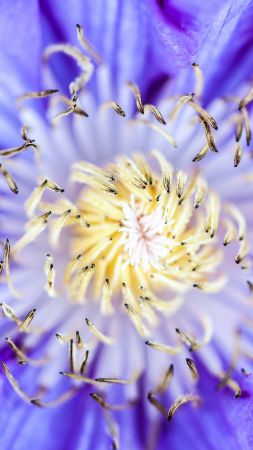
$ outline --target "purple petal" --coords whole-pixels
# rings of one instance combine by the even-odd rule
[[[27,0],[25,3],[21,0],[16,0],[12,2],[6,0],[1,1],[0,30],[0,59],[1,63],[0,78],[0,101],[1,103],[0,116],[1,129],[5,131],[3,136],[1,136],[1,145],[10,144],[10,139],[17,127],[18,123],[15,111],[15,97],[27,90],[32,90],[38,87],[40,75],[40,29],[38,19],[38,13],[37,2],[32,0]]]
[[[217,378],[211,375],[202,367],[198,366],[200,377],[200,381],[198,387],[199,393],[202,398],[202,404],[198,409],[189,404],[183,406],[178,410],[170,423],[163,423],[159,449],[170,448],[174,450],[180,450],[186,448],[190,450],[224,450],[239,450],[237,449],[251,450],[253,445],[253,431],[252,427],[253,409],[253,379],[251,375],[247,376],[241,376],[240,384],[242,388],[242,397],[235,399],[232,391],[227,388],[220,390],[217,389]]]
[[[33,89],[38,85],[40,74],[39,66],[40,60],[40,32],[37,2],[32,0],[28,0],[25,3],[21,0],[15,0],[15,2],[11,2],[4,0],[1,3],[0,30],[1,28],[0,41],[0,50],[2,69],[0,73],[1,79],[1,85],[4,81],[6,89],[5,94],[8,94],[8,87],[11,92],[17,94],[22,93],[19,87]]]
[[[253,13],[253,3],[250,1],[242,1],[230,2],[226,9],[224,8],[219,18],[213,25],[208,34],[200,54],[200,62],[203,66],[203,68],[208,67],[206,78],[207,88],[205,94],[205,102],[209,101],[214,97],[228,93],[235,92],[244,81],[250,81],[252,77],[253,51],[253,35],[252,31]]]
[[[88,0],[84,2],[77,2],[69,0],[63,3],[59,0],[52,2],[45,0],[41,0],[40,4],[44,39],[44,44],[48,44],[54,42],[65,41],[76,44],[77,40],[75,24],[79,23],[83,25],[86,34],[89,40],[110,67],[115,76],[115,80],[120,83],[129,79],[138,78],[144,67],[147,54],[148,40],[148,27],[149,19],[147,13],[145,4],[143,5],[138,0],[134,0],[130,2],[114,1],[107,3],[102,0]],[[68,75],[68,82],[71,80],[72,66],[65,66],[67,73],[62,74],[60,68],[61,62],[58,58],[58,69],[54,66],[61,80],[65,81]]]
[[[236,93],[242,83],[251,79],[252,73],[251,67],[253,62],[253,36],[252,31],[253,9],[253,3],[248,0],[217,2],[208,3],[197,0],[192,0],[188,2],[180,2],[181,12],[171,8],[170,2],[154,2],[159,5],[162,23],[159,34],[163,41],[169,40],[173,43],[172,31],[171,27],[173,22],[178,39],[172,47],[175,55],[171,54],[173,63],[175,67],[174,74],[177,70],[178,79],[172,85],[172,90],[176,88],[178,92],[188,93],[192,88],[192,69],[178,71],[178,60],[184,67],[196,61],[203,71],[205,79],[204,103],[210,103],[212,99],[227,93]],[[166,56],[170,47],[166,47]],[[179,56],[175,53],[180,51]]]
[[[87,389],[83,390],[80,394],[61,406],[53,408],[41,408],[34,405],[30,405],[21,400],[13,390],[2,378],[1,372],[1,382],[2,386],[1,401],[5,406],[1,408],[0,415],[1,430],[0,445],[2,449],[9,450],[21,450],[31,448],[35,448],[39,450],[49,449],[62,450],[78,449],[81,441],[83,445],[81,449],[100,448],[106,448],[106,442],[108,446],[108,438],[103,428],[103,416],[95,403],[89,396]],[[30,369],[21,368],[18,378],[21,379],[20,385],[27,391],[34,385],[34,379],[36,379],[36,374]],[[56,390],[55,397],[59,395]],[[97,448],[92,446],[98,444]],[[64,387],[65,391],[69,388]]]

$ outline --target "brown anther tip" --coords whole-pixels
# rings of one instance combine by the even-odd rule
[[[235,260],[236,265],[237,264],[240,264],[241,260],[241,259],[237,257]]]
[[[122,282],[122,287],[126,287],[126,283],[124,282]]]
[[[238,106],[238,110],[241,111],[244,106],[244,100],[241,100]]]
[[[247,280],[247,282],[250,292],[253,292],[253,283],[251,281]]]
[[[147,399],[149,400],[153,398],[153,394],[151,391],[147,393]]]
[[[175,328],[176,333],[180,334],[180,332],[179,328]]]
[[[59,374],[62,375],[65,373],[62,371],[60,371]]]
[[[65,192],[65,189],[60,189],[61,194],[62,193]]]
[[[107,277],[105,280],[106,284],[109,284],[109,279]]]
[[[42,407],[41,403],[39,399],[33,399],[29,402],[32,404],[39,407]]]
[[[145,341],[146,346],[147,345],[150,345],[150,341],[146,340],[148,341]]]
[[[199,65],[198,64],[194,62],[195,63],[192,63],[193,68],[194,67],[198,67]]]
[[[241,397],[242,393],[240,389],[234,396],[235,399],[239,399],[237,398]]]
[[[71,209],[69,209],[66,211],[69,215],[71,213]]]

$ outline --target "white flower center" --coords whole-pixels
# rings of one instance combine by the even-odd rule
[[[125,250],[129,255],[131,265],[142,265],[143,271],[148,271],[151,266],[161,270],[162,265],[161,261],[168,253],[170,240],[164,231],[164,227],[168,225],[162,209],[158,208],[150,214],[145,211],[144,205],[136,205],[133,195],[131,199],[131,204],[124,203],[123,208],[124,217],[125,217],[121,231],[125,233],[125,238],[124,242],[125,246]]]

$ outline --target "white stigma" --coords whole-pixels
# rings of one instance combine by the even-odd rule
[[[125,217],[121,231],[125,233],[125,238],[124,242],[125,246],[125,250],[128,254],[130,264],[135,265],[141,265],[144,271],[148,271],[151,266],[161,270],[162,266],[161,261],[168,253],[171,239],[167,238],[164,228],[168,225],[163,212],[161,208],[157,208],[152,214],[148,214],[145,210],[145,205],[135,203],[134,195],[132,196],[130,206],[127,202],[123,204],[123,212]]]

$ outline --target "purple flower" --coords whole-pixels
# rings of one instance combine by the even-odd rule
[[[250,77],[253,56],[251,27],[253,10],[251,2],[169,2],[152,0],[63,2],[38,1],[3,1],[0,22],[1,35],[0,110],[1,131],[0,170],[2,260],[0,264],[1,282],[1,448],[19,450],[32,446],[37,449],[163,449],[251,449],[253,444],[252,423],[252,291],[252,203],[251,108],[253,97]]]

